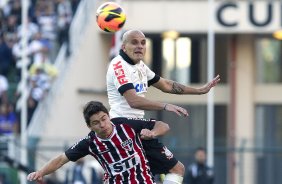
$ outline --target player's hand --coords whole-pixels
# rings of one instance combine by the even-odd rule
[[[33,172],[28,175],[27,178],[28,181],[42,181],[43,177],[39,171],[35,171],[37,172]]]
[[[211,88],[212,88],[217,85],[218,82],[220,82],[220,75],[217,75],[213,80],[207,83],[202,87],[200,88],[201,94],[205,94],[209,92]]]
[[[163,109],[167,111],[173,112],[180,116],[185,116],[185,117],[189,115],[186,109],[182,108],[182,107],[171,104],[166,104],[165,108]]]
[[[156,138],[155,137],[155,133],[152,131],[148,129],[142,129],[140,133],[140,134],[141,139],[148,140]]]

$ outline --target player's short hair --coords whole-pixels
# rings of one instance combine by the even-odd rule
[[[103,112],[109,115],[109,113],[107,109],[101,102],[97,101],[91,101],[87,103],[86,103],[85,107],[84,105],[83,113],[85,121],[87,125],[90,125],[90,118],[91,116],[100,112]]]
[[[128,40],[129,35],[133,33],[137,34],[135,33],[143,34],[145,38],[145,36],[144,33],[142,31],[138,30],[129,30],[125,32],[124,33],[122,36],[122,43],[126,43]]]
[[[195,151],[195,153],[199,151],[207,152],[206,151],[204,147],[197,147]]]

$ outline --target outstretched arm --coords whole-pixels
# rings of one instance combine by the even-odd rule
[[[155,138],[159,136],[161,136],[167,133],[169,130],[170,129],[168,124],[161,121],[156,121],[154,126],[152,130],[146,129],[142,129],[140,134],[141,138],[146,140]]]
[[[173,112],[179,115],[180,116],[188,116],[188,114],[187,110],[179,106],[174,105],[172,104],[168,104],[150,100],[143,97],[141,97],[137,95],[135,90],[133,89],[132,89],[125,91],[123,95],[127,101],[127,102],[131,108],[133,108],[145,110],[165,110]]]
[[[201,87],[199,88],[195,88],[188,86],[183,85],[174,81],[169,80],[162,78],[157,82],[154,84],[152,85],[155,87],[159,89],[164,92],[174,94],[180,94],[178,95],[185,94],[189,94],[196,95],[205,94],[209,92],[211,88],[212,88],[217,85],[217,84],[220,80],[220,75],[217,75],[215,78]]]
[[[45,175],[47,175],[55,171],[68,162],[70,160],[66,157],[65,153],[62,154],[56,157],[51,160],[44,166],[39,170],[35,172],[30,173],[27,177],[27,180],[32,181],[36,180],[37,181],[41,181]]]

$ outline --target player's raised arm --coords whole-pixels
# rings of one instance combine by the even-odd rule
[[[27,176],[27,180],[32,181],[41,181],[45,175],[52,173],[58,169],[69,161],[65,154],[65,153],[62,154],[56,157],[51,160],[39,170],[31,173]]]
[[[127,90],[123,95],[126,100],[131,108],[133,108],[145,110],[164,110],[168,111],[173,112],[180,116],[188,116],[188,114],[187,110],[179,106],[171,104],[154,101],[147,99],[143,97],[138,96],[134,90],[132,88],[131,90]]]
[[[204,85],[198,88],[196,88],[184,85],[174,81],[162,78],[157,82],[152,85],[157,88],[166,93],[176,94],[181,95],[191,94],[192,95],[199,95],[208,93],[210,90],[212,88],[217,85],[218,82],[220,82],[220,75],[218,75],[210,81]]]

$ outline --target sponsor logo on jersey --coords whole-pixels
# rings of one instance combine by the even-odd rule
[[[169,161],[172,157],[173,159],[173,155],[171,151],[169,150],[168,149],[165,145],[163,148],[163,151],[161,153],[165,154],[168,160],[169,158]]]
[[[123,67],[122,68],[121,61],[116,62],[118,63],[113,64],[113,67],[115,75],[116,76],[118,81],[120,85],[126,84],[128,81],[126,78]]]
[[[135,156],[136,155],[131,155],[131,156],[120,161],[110,164],[109,165],[110,168],[113,175],[120,174],[122,172],[124,172],[129,169],[141,163],[140,159],[137,155]]]
[[[136,92],[138,93],[142,92],[146,92],[147,90],[147,84],[145,83],[138,83],[137,85],[136,83],[134,87]]]

